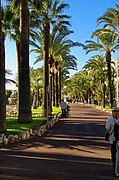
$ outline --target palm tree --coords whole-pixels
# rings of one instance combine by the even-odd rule
[[[31,68],[30,74],[31,80],[31,89],[33,93],[33,97],[32,108],[34,109],[38,107],[40,105],[41,105],[42,90],[43,88],[43,67],[35,69]]]
[[[119,45],[119,4],[116,4],[116,8],[108,8],[106,12],[101,16],[97,19],[97,25],[101,25],[100,24],[104,26],[104,28],[106,27],[110,27],[114,32],[117,38],[117,46],[116,48],[118,53]],[[117,99],[118,101],[118,98]]]
[[[117,37],[118,42],[119,44],[119,4],[116,4],[116,8],[108,8],[106,12],[101,16],[97,19],[97,25],[102,24],[103,24],[104,28],[107,27],[113,28],[111,29],[114,30],[115,33]]]
[[[106,87],[105,83],[107,78],[107,68],[105,58],[103,55],[96,55],[92,57],[91,57],[83,68],[88,71],[91,77],[92,79],[93,77],[93,85],[94,95],[97,96],[98,96],[99,93],[100,95],[98,101],[99,99],[99,104],[101,99],[101,106],[102,104],[105,109],[105,85]],[[100,87],[99,85],[100,83],[101,85]],[[94,88],[97,87],[98,87],[99,86],[99,88]]]
[[[12,81],[14,84],[14,81],[8,79],[5,80],[5,49],[4,45],[5,37],[6,33],[5,32],[4,33],[2,29],[6,30],[6,27],[5,26],[9,27],[8,26],[7,22],[5,25],[5,21],[4,10],[3,13],[3,18],[2,15],[1,0],[0,2],[0,51],[1,49],[0,54],[1,59],[0,63],[0,67],[1,71],[0,76],[0,98],[1,96],[0,101],[0,132],[3,132],[7,130],[6,122],[5,118],[6,120],[6,104],[5,89],[5,82],[9,82],[7,81],[11,82]],[[3,24],[2,26],[2,22],[3,20]]]
[[[19,83],[19,107],[18,122],[32,122],[31,106],[30,95],[30,83],[29,66],[29,15],[28,4],[28,0],[21,0],[20,3],[20,60]]]
[[[13,27],[11,28],[14,29],[14,36],[11,37],[15,37],[17,50],[18,64],[18,90],[19,94],[18,99],[19,99],[18,116],[18,122],[32,122],[31,108],[30,93],[30,84],[29,65],[29,15],[28,4],[28,0],[7,0],[12,2],[11,4],[12,10],[12,14],[11,14],[13,18],[12,19],[11,17]],[[19,29],[19,19],[15,17],[15,13],[17,15],[19,11],[19,6],[20,8],[20,32]],[[18,7],[18,11],[14,8]],[[17,34],[16,38],[15,35],[15,34]],[[13,19],[14,19],[14,23],[13,20]]]
[[[88,104],[88,98],[89,98],[88,94],[88,90],[90,86],[89,78],[88,73],[86,70],[82,70],[80,71],[74,75],[68,80],[67,79],[66,86],[66,91],[69,95],[70,96],[71,96],[73,101],[78,100],[76,99],[80,99],[81,102],[85,102],[85,100]]]
[[[6,108],[5,93],[5,58],[3,50],[3,40],[4,38],[2,32],[2,15],[1,0],[0,2],[0,72],[1,70],[0,75],[0,133],[3,132],[5,132],[7,130],[6,123]]]
[[[98,29],[100,30],[96,30],[92,35],[92,39],[93,37],[97,37],[98,41],[99,42],[97,42],[90,40],[86,41],[87,45],[86,46],[86,53],[88,53],[92,51],[98,51],[102,52],[102,50],[105,54],[107,65],[107,69],[108,83],[110,95],[110,103],[112,108],[113,104],[113,97],[114,97],[112,84],[112,80],[111,63],[111,52],[114,52],[115,51],[116,43],[116,37],[114,33],[106,29]]]
[[[71,24],[67,21],[64,19],[69,19],[69,16],[61,14],[65,7],[66,9],[68,6],[68,4],[62,2],[61,4],[60,1],[61,0],[54,0],[56,1],[50,0],[45,0],[40,2],[42,7],[42,8],[39,9],[39,6],[38,7],[37,12],[38,14],[38,9],[39,11],[38,17],[40,15],[39,21],[43,29],[44,35],[44,51],[43,55],[44,61],[44,79],[43,96],[42,113],[42,114],[46,116],[47,114],[46,109],[47,111],[47,93],[49,94],[49,59],[49,54],[50,36],[50,29],[51,23],[59,29],[60,31],[64,29],[67,30],[66,26]],[[38,3],[36,4],[38,5]]]
[[[12,78],[8,79],[10,78],[5,78],[5,83],[10,83],[17,84],[17,82],[11,79]],[[7,70],[9,69],[5,70],[5,77],[8,75],[13,75],[11,71],[12,70]]]
[[[9,38],[14,40],[16,44],[17,61],[18,67],[18,75],[19,73],[20,54],[20,32],[19,28],[20,24],[19,11],[19,5],[17,6],[16,7],[14,3],[15,3],[14,1],[4,9],[4,15],[3,24],[4,22],[3,26],[5,33],[5,34],[9,36]],[[19,79],[18,80],[19,82]]]
[[[69,32],[67,33],[62,31],[62,32],[57,31],[54,27],[50,35],[50,46],[49,50],[50,58],[49,60],[50,64],[50,79],[53,84],[53,87],[50,86],[50,91],[52,94],[52,89],[53,91],[53,106],[59,106],[59,104],[61,100],[61,85],[62,79],[61,72],[63,72],[63,69],[67,68],[67,70],[70,69],[74,69],[76,70],[77,63],[76,62],[76,57],[70,54],[70,48],[76,46],[80,45],[80,43],[74,42],[68,39],[67,36],[71,33]],[[44,47],[43,36],[42,31],[37,31],[39,32],[35,33],[35,39],[38,41],[31,41],[31,45],[35,47],[31,50],[31,52],[33,51],[38,54],[35,63],[42,60],[43,58],[43,45]],[[50,96],[51,100],[52,98],[50,94]],[[59,77],[60,75],[60,79]],[[50,104],[52,104],[51,102]],[[63,73],[62,74],[63,76]]]

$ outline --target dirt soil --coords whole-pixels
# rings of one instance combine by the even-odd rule
[[[60,119],[60,121],[42,137],[36,137],[29,140],[18,143],[12,144],[1,148],[0,153],[0,179],[3,180],[60,180],[113,180],[118,178],[114,177],[112,171],[110,155],[110,148],[108,143],[104,139],[104,135],[105,129],[104,129],[106,118],[111,115],[106,112],[88,105],[79,105],[75,103],[70,104],[70,109],[68,117]]]

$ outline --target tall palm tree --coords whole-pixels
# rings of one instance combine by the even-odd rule
[[[97,19],[97,25],[101,25],[99,24],[103,25],[104,29],[106,27],[110,27],[114,32],[117,38],[117,46],[116,48],[118,53],[119,45],[119,4],[116,4],[116,8],[108,8],[106,12],[101,16]]]
[[[44,61],[44,79],[43,96],[42,113],[43,115],[47,115],[47,111],[46,113],[47,107],[47,94],[49,94],[49,59],[49,53],[50,37],[51,23],[55,26],[60,30],[64,30],[63,29],[67,30],[67,25],[70,25],[69,21],[64,20],[66,19],[69,19],[70,17],[62,13],[64,9],[68,7],[68,4],[64,3],[65,2],[60,3],[60,0],[45,0],[40,2],[42,4],[42,8],[39,9],[38,2],[37,4],[39,12],[39,14],[37,10],[38,16],[38,18],[40,14],[40,16],[39,21],[41,26],[42,26],[44,34],[44,51],[43,55]]]
[[[95,37],[97,38],[97,42],[90,40],[86,41],[86,53],[88,53],[92,51],[98,51],[102,52],[102,50],[105,54],[107,65],[107,69],[108,83],[110,95],[110,103],[112,108],[113,104],[113,97],[114,97],[112,84],[112,80],[111,63],[111,52],[114,52],[115,51],[116,43],[116,37],[114,33],[106,29],[99,29],[101,30],[97,30],[92,34],[92,38]]]
[[[7,130],[6,123],[6,108],[5,93],[5,58],[3,50],[3,41],[4,37],[2,33],[2,13],[1,0],[0,1],[0,72],[1,70],[0,75],[0,132],[5,132]]]
[[[31,106],[30,95],[30,83],[29,66],[29,15],[28,4],[28,0],[21,0],[20,3],[20,60],[19,83],[19,107],[18,122],[32,122]]]
[[[96,55],[94,56],[91,57],[83,68],[89,72],[90,75],[91,73],[91,78],[92,76],[94,80],[93,81],[94,86],[92,87],[94,87],[93,91],[94,89],[94,93],[97,97],[99,93],[100,95],[99,100],[99,104],[101,99],[101,106],[102,104],[105,109],[105,84],[107,77],[107,68],[105,58],[103,55]],[[98,87],[100,88],[94,88],[97,87],[99,84],[100,84],[102,85]]]
[[[32,122],[31,108],[30,93],[30,84],[29,65],[29,13],[28,4],[28,0],[7,0],[13,3],[11,3],[11,5],[14,18],[15,16],[15,12],[17,15],[19,11],[13,11],[14,7],[20,8],[20,16],[19,14],[20,20],[20,34],[19,32],[19,19],[16,19],[17,25],[17,26],[12,22],[14,24],[12,28],[14,28],[14,32],[19,35],[18,36],[16,42],[17,51],[18,61],[18,89],[19,95],[18,100],[19,98],[18,116],[18,122]],[[20,35],[20,38],[19,36]]]
[[[0,57],[1,57],[1,61],[0,61],[0,69],[1,69],[1,73],[0,73],[0,86],[1,88],[0,88],[0,96],[1,98],[0,98],[0,132],[3,132],[7,130],[7,126],[6,126],[6,97],[5,97],[5,82],[6,82],[6,80],[8,81],[11,81],[11,80],[8,79],[5,80],[5,46],[4,47],[5,35],[7,34],[5,32],[4,33],[2,29],[4,29],[5,30],[6,29],[5,26],[8,26],[8,24],[7,23],[5,24],[5,21],[4,21],[5,19],[3,19],[3,17],[5,18],[5,16],[4,16],[4,11],[3,11],[3,17],[2,17],[2,8],[1,8],[1,1],[0,1]],[[3,25],[2,25],[2,21],[3,21]],[[13,83],[14,81],[12,81]]]
[[[50,68],[52,72],[50,72],[50,78],[53,83],[53,87],[54,88],[50,88],[50,92],[53,89],[53,105],[56,106],[54,105],[58,106],[60,102],[61,98],[61,84],[62,80],[61,73],[62,69],[68,68],[66,69],[74,69],[76,70],[77,63],[76,62],[76,57],[70,54],[70,48],[76,46],[80,45],[80,43],[74,42],[68,39],[67,35],[68,36],[70,32],[66,33],[60,32],[58,31],[54,28],[51,33],[50,36],[50,46],[49,50],[50,58]],[[34,46],[34,47],[31,51],[31,52],[33,51],[38,54],[35,63],[42,60],[43,58],[43,45],[44,47],[43,36],[42,31],[37,31],[39,32],[35,33],[35,39],[38,41],[31,41],[32,46]],[[52,58],[53,62],[51,64],[51,60]],[[53,66],[56,64],[58,64],[58,66]],[[56,71],[54,71],[55,69]],[[60,75],[60,79],[59,77]],[[57,67],[57,70],[56,69]]]
[[[70,54],[70,48],[79,45],[79,43],[69,40],[67,36],[71,33],[69,32],[66,33],[62,32],[63,33],[56,31],[54,28],[50,36],[50,47],[49,51],[51,56],[53,57],[54,61],[54,69],[56,70],[55,72],[55,76],[54,75],[52,76],[56,78],[55,79],[55,88],[53,88],[53,104],[57,106],[58,107],[61,101],[61,88],[62,78],[61,73],[63,68],[67,67],[67,69],[76,69],[77,64],[76,63],[77,58],[71,55]],[[53,82],[54,82],[54,78],[53,77]],[[55,101],[54,99],[55,96]]]

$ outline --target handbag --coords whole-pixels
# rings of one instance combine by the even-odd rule
[[[111,135],[107,132],[106,134],[105,132],[105,140],[108,141],[109,141],[109,136]]]

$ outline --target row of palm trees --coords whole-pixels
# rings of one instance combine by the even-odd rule
[[[111,108],[113,105],[113,100],[114,96],[113,92],[112,79],[111,62],[111,52],[115,51],[117,46],[117,42],[115,34],[111,30],[107,29],[102,29],[98,30],[94,32],[92,38],[93,36],[97,37],[98,41],[99,42],[91,41],[93,40],[86,41],[87,45],[86,46],[86,50],[88,54],[91,51],[98,51],[102,52],[102,50],[105,54],[105,56],[107,64],[107,70],[108,84],[109,88],[110,98]]]
[[[94,96],[100,96],[98,97],[97,97],[100,104],[103,102],[103,106],[105,106],[105,100],[104,98],[105,94],[105,90],[107,89],[109,93],[108,92],[107,98],[109,98],[110,106],[111,108],[113,105],[113,101],[115,97],[114,75],[115,75],[113,66],[111,64],[112,57],[112,53],[116,51],[118,49],[119,45],[119,5],[117,4],[116,3],[116,8],[108,8],[106,12],[100,17],[97,20],[97,26],[100,29],[96,29],[93,33],[92,32],[91,39],[86,41],[85,45],[81,45],[84,47],[87,55],[90,52],[98,51],[99,54],[90,58],[90,59],[84,67],[85,70],[82,70],[71,79],[71,86],[73,93],[76,97],[77,95],[81,97],[87,101],[88,97],[88,94],[90,97],[91,91],[94,91]],[[106,82],[108,82],[107,88],[104,87],[106,87]],[[74,82],[78,82],[78,84],[76,83],[74,87]],[[77,88],[79,84],[80,88]],[[97,91],[101,91],[98,94]],[[99,83],[101,88],[100,90],[99,85]],[[78,94],[77,89],[79,90]]]
[[[44,61],[43,72],[43,92],[42,115],[47,116],[47,94],[48,94],[49,104],[50,107],[48,109],[51,109],[51,98],[50,94],[51,92],[51,88],[49,88],[50,83],[49,79],[50,69],[56,69],[57,71],[55,81],[59,81],[61,78],[61,71],[63,72],[64,70],[68,72],[68,69],[76,69],[76,57],[70,54],[70,48],[76,45],[80,45],[79,43],[75,43],[67,38],[70,33],[73,33],[69,29],[70,24],[69,19],[71,18],[67,15],[63,14],[63,10],[69,7],[69,5],[59,0],[29,0],[8,0],[9,4],[3,10],[1,6],[0,13],[0,58],[1,56],[0,65],[1,72],[0,75],[0,118],[0,132],[3,132],[7,130],[6,121],[6,115],[5,92],[5,50],[4,46],[5,36],[8,35],[16,41],[16,45],[18,68],[18,122],[32,122],[31,104],[30,93],[30,84],[29,61],[29,41],[33,47],[34,45],[34,51],[38,53],[38,58],[37,56],[36,62],[42,60]],[[61,89],[61,81],[59,86]],[[59,94],[56,94],[57,98],[58,98]],[[57,88],[58,91],[58,85]]]
[[[106,76],[108,80],[108,87],[109,95],[110,107],[114,106],[113,105],[113,100],[115,96],[114,81],[114,73],[113,66],[111,66],[111,61],[112,57],[111,56],[113,51],[114,53],[117,48],[118,48],[119,36],[118,38],[119,30],[119,23],[118,19],[119,13],[119,5],[117,4],[116,3],[116,8],[109,8],[106,12],[106,13],[97,19],[97,26],[102,25],[104,26],[98,29],[94,32],[92,33],[91,40],[87,40],[85,45],[82,44],[82,45],[86,51],[86,54],[93,51],[103,52],[104,57],[106,60],[106,70],[105,67],[103,67],[106,72]],[[99,77],[98,79],[100,80],[102,89],[105,90],[105,78],[104,74],[99,74],[98,73]],[[103,59],[102,57],[96,56],[97,57],[93,57],[90,59]],[[90,88],[88,88],[88,91],[91,92]],[[103,100],[103,104],[105,104],[104,101],[106,100]],[[91,66],[90,62],[89,65]],[[95,71],[95,68],[94,69]]]
[[[81,102],[92,103],[92,100],[94,100],[96,104],[97,104],[104,107],[105,109],[105,105],[109,103],[109,91],[107,73],[107,64],[104,55],[94,55],[88,60],[83,68],[71,78],[67,86],[67,92],[69,93],[69,97],[70,96],[76,101],[77,99],[81,101]],[[115,72],[114,62],[111,62],[112,76],[113,92],[115,92],[115,80],[116,70]],[[70,90],[69,92],[68,90],[69,88]]]
[[[51,105],[53,99],[53,105],[58,107],[60,102],[61,102],[61,88],[63,84],[63,76],[66,80],[66,74],[70,73],[67,71],[70,69],[76,69],[76,57],[70,54],[70,48],[75,46],[78,45],[79,45],[79,43],[75,43],[69,39],[67,37],[69,33],[69,31],[66,35],[66,32],[62,33],[62,34],[55,29],[54,28],[50,34],[50,45],[49,52],[50,56],[49,61],[49,71],[50,75],[49,80],[49,92],[50,90],[49,97],[49,105]],[[43,39],[42,34],[38,31],[39,32],[35,33],[35,38],[37,41],[38,42],[31,41],[32,46],[34,46],[34,48],[30,51],[33,51],[38,54],[38,56],[35,63],[40,62],[38,61],[42,60],[42,53],[41,48],[42,50]],[[50,114],[51,114],[50,110],[49,113]],[[51,108],[48,109],[51,110]],[[53,94],[52,92],[53,90]]]
[[[61,98],[61,91],[62,83],[59,81],[66,77],[69,69],[76,69],[76,57],[70,54],[71,48],[75,46],[83,46],[87,53],[94,51],[103,52],[104,56],[106,60],[106,65],[107,71],[103,67],[104,75],[100,74],[94,76],[93,83],[90,79],[91,74],[87,72],[90,68],[85,67],[86,71],[79,72],[77,76],[81,76],[78,81],[81,84],[79,85],[74,79],[73,86],[70,87],[70,91],[74,91],[77,95],[80,85],[80,94],[86,99],[91,96],[91,88],[93,85],[95,92],[98,90],[97,85],[95,89],[96,80],[100,81],[103,91],[105,91],[105,80],[107,77],[108,81],[109,97],[110,99],[111,107],[113,106],[114,90],[114,82],[113,69],[111,65],[111,53],[115,51],[118,46],[118,36],[119,28],[118,23],[119,7],[117,4],[115,8],[109,8],[104,15],[98,18],[97,23],[98,26],[103,24],[104,26],[93,33],[91,37],[93,39],[86,41],[85,45],[79,43],[75,43],[68,38],[68,35],[73,32],[69,30],[70,24],[69,19],[71,18],[67,15],[63,14],[63,9],[70,7],[65,3],[58,0],[28,0],[9,0],[9,4],[2,12],[2,7],[0,10],[0,58],[1,56],[0,65],[1,72],[0,76],[0,132],[3,132],[7,130],[5,117],[6,115],[5,92],[5,50],[4,46],[5,36],[9,34],[9,36],[15,40],[16,44],[18,67],[18,98],[19,102],[18,111],[18,122],[32,122],[31,106],[30,93],[30,84],[29,61],[29,41],[34,48],[31,50],[38,54],[36,61],[36,63],[43,60],[44,64],[43,68],[43,92],[42,115],[47,116],[47,93],[49,101],[48,108],[50,110],[49,115],[51,112],[51,102],[52,98],[51,93],[54,86],[50,86],[51,82],[50,73],[56,71],[55,81],[60,83],[56,88],[56,106]],[[95,59],[103,59],[103,57],[96,56],[91,58],[91,62]],[[58,87],[60,88],[60,93],[58,93]],[[63,77],[63,72],[67,72]],[[96,70],[94,67],[94,75]],[[85,91],[89,92],[86,95]],[[106,71],[106,77],[104,76]],[[84,84],[85,88],[83,89]]]

